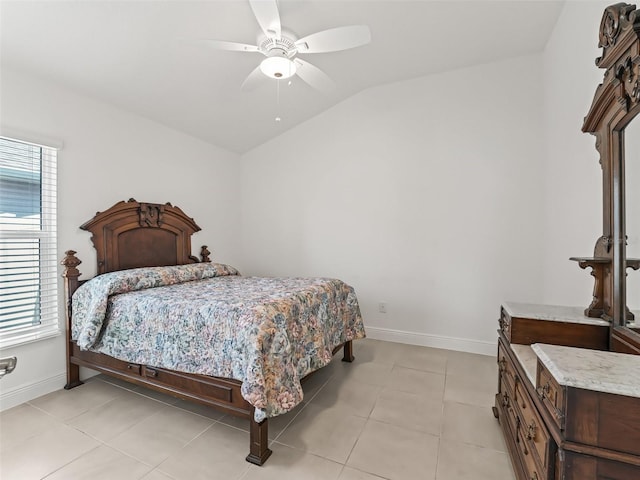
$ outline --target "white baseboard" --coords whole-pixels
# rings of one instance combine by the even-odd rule
[[[491,356],[496,356],[497,352],[497,342],[490,342],[468,339],[435,335],[413,332],[409,332],[384,328],[366,326],[366,332],[368,338],[406,344],[466,352]]]
[[[16,387],[7,391],[2,390],[0,394],[0,411],[5,410],[29,401],[46,394],[63,388],[66,382],[66,372],[62,372],[54,376],[29,384]]]

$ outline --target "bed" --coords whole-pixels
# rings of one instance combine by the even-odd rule
[[[268,418],[287,412],[302,400],[301,382],[309,375],[326,365],[339,350],[343,350],[343,361],[353,362],[352,341],[365,335],[355,291],[337,279],[244,277],[232,266],[211,262],[209,249],[203,245],[199,258],[191,255],[191,236],[201,228],[179,208],[170,204],[143,203],[131,200],[119,202],[80,227],[90,232],[97,255],[97,276],[91,279],[80,281],[79,260],[71,249],[63,260],[67,329],[67,390],[80,385],[80,365],[88,368],[177,397],[209,406],[250,421],[250,440],[248,462],[261,466],[271,454],[268,444]]]

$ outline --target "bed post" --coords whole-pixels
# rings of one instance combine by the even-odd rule
[[[78,278],[81,274],[76,267],[82,262],[75,256],[76,252],[68,249],[65,253],[66,257],[60,263],[65,267],[62,276],[64,280],[64,284],[66,329],[66,355],[67,377],[67,382],[64,388],[68,390],[82,384],[79,377],[79,365],[71,363],[72,348],[71,339],[71,313],[72,306],[71,299],[73,294],[79,285]]]
[[[272,452],[268,447],[268,419],[263,420],[261,423],[256,422],[252,411],[250,422],[250,452],[245,460],[251,463],[260,466],[268,459]]]
[[[206,245],[203,245],[201,248],[201,262],[211,262],[210,257],[211,253]]]
[[[350,340],[344,343],[344,353],[342,361],[349,362],[349,363],[353,362],[355,358],[353,354],[353,348],[352,341]]]

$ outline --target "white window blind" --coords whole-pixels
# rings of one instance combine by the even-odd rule
[[[59,333],[58,320],[56,225],[56,149],[7,138],[0,136],[0,346],[27,342]]]

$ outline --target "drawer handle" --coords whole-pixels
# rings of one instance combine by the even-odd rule
[[[509,329],[510,325],[510,321],[507,317],[503,316],[501,316],[499,320],[499,324],[501,328],[503,331],[507,331]]]
[[[502,405],[503,407],[507,407],[509,404],[509,397],[507,393],[503,393]]]
[[[157,370],[147,367],[145,369],[145,375],[149,377],[155,378],[158,374]]]
[[[133,370],[137,372],[139,372],[140,368],[140,365],[134,364],[127,364],[127,369],[129,370]]]
[[[539,478],[537,474],[537,472],[533,472],[532,477],[531,475],[531,480],[539,480]]]
[[[547,383],[542,387],[537,387],[536,391],[541,399],[546,398],[548,398],[548,396],[550,392],[550,383],[548,380]]]
[[[506,372],[506,361],[504,358],[499,361],[499,371],[502,373]]]
[[[530,440],[535,441],[536,435],[536,425],[534,421],[532,421],[530,425],[528,427],[526,435],[527,439]]]

